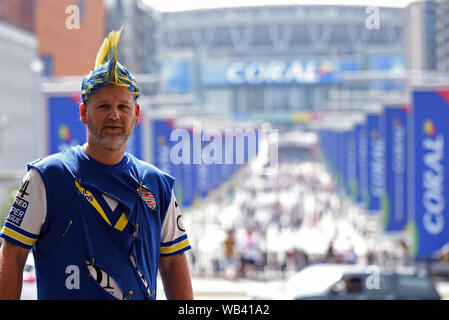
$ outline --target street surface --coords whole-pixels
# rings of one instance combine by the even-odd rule
[[[196,300],[246,300],[250,298],[247,294],[248,291],[251,291],[263,283],[259,281],[241,280],[234,281],[214,278],[210,279],[198,278],[193,278],[192,283],[194,291],[194,296]],[[36,289],[35,284],[24,283],[21,300],[36,300]],[[449,300],[449,281],[436,281],[437,289],[444,300]],[[158,287],[158,300],[164,300],[165,296],[163,290],[162,284],[159,280]]]

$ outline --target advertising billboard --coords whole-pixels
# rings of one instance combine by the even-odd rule
[[[385,177],[384,194],[382,198],[382,220],[385,231],[402,231],[407,225],[408,220],[407,211],[407,116],[408,108],[399,106],[386,106],[383,114],[381,126],[381,134],[385,139]]]
[[[413,252],[416,259],[439,259],[446,253],[449,240],[449,211],[446,203],[449,196],[448,174],[449,162],[448,152],[449,130],[447,123],[449,116],[449,89],[425,89],[414,91],[411,115],[411,127],[413,133],[409,136],[413,162],[413,181],[410,183],[414,209]]]
[[[346,179],[348,194],[355,201],[357,197],[357,151],[356,146],[357,140],[357,136],[356,125],[352,129],[346,132],[346,151],[347,155],[346,164],[347,168],[346,169]]]
[[[383,194],[384,182],[384,146],[383,139],[380,134],[379,126],[380,120],[380,115],[376,114],[369,114],[366,119],[367,150],[367,170],[368,174],[367,177],[368,187],[367,198],[365,204],[369,213],[378,213],[381,208],[381,199]]]
[[[359,195],[358,200],[362,202],[365,207],[369,202],[368,179],[368,142],[367,125],[366,120],[362,125],[361,123],[358,133],[358,157],[359,179],[358,183],[359,187]]]
[[[70,96],[47,96],[48,118],[47,154],[51,154],[60,152],[70,147],[84,144],[87,138],[86,127],[80,120],[79,106],[80,100],[79,95],[74,95]]]
[[[262,60],[246,61],[215,61],[205,62],[202,66],[201,76],[203,85],[207,86],[240,85],[262,85],[277,84],[281,85],[290,84],[299,84],[334,83],[341,82],[343,74],[350,72],[354,72],[359,70],[358,62],[352,61],[316,60]]]

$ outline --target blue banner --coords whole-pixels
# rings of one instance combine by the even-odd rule
[[[197,183],[198,193],[201,198],[205,198],[207,195],[210,189],[210,172],[209,165],[205,164],[203,162],[201,163],[196,165],[196,169]]]
[[[158,119],[152,120],[153,151],[154,165],[159,169],[167,173],[176,179],[174,187],[175,194],[178,201],[183,207],[187,207],[192,204],[194,196],[194,176],[193,167],[191,159],[192,151],[192,139],[190,135],[187,137],[190,141],[172,141],[170,138],[174,129],[174,119],[167,118],[169,119]],[[171,158],[171,152],[173,147],[178,144],[182,146],[177,155],[179,162],[174,163]],[[184,161],[182,152],[188,152],[189,154],[188,163],[184,163],[181,159]]]
[[[379,125],[380,116],[376,114],[369,114],[367,117],[367,148],[368,152],[367,156],[368,174],[368,196],[366,204],[366,208],[369,213],[377,213],[381,208],[381,199],[383,194],[384,176],[384,145],[383,140],[380,134]]]
[[[158,119],[152,121],[153,134],[152,132],[154,149],[153,150],[154,165],[159,169],[171,175],[176,179],[174,187],[175,194],[178,201],[184,208],[192,204],[194,195],[193,184],[193,170],[191,162],[191,156],[189,159],[189,163],[184,163],[180,160],[180,163],[174,163],[171,159],[170,153],[174,145],[178,144],[182,145],[183,141],[170,141],[171,134],[174,129],[174,119]],[[182,149],[178,155],[181,160],[182,154],[182,152],[189,152],[190,157],[192,152],[191,145],[191,141],[187,141],[189,148],[186,150]],[[187,139],[191,139],[190,135]]]
[[[448,124],[449,114],[449,91],[426,90],[413,92],[412,123],[413,136],[411,134],[412,157],[414,164],[414,171],[411,177],[415,180],[410,183],[412,187],[412,194],[414,201],[414,238],[413,252],[416,259],[439,259],[446,253],[449,240],[449,210],[446,204],[449,198],[449,169],[448,145],[449,137],[449,128]]]
[[[358,184],[359,187],[358,192],[358,202],[362,202],[366,208],[366,206],[369,200],[368,181],[368,143],[367,126],[366,122],[362,124],[361,123],[358,132],[358,164],[359,174],[358,179],[359,177]]]
[[[385,183],[384,194],[382,200],[382,219],[385,231],[402,231],[407,225],[408,220],[407,211],[407,109],[406,107],[395,106],[387,106],[384,111],[384,116],[382,117],[381,130],[381,134],[385,139]]]
[[[172,176],[176,179],[174,187],[176,198],[181,205],[184,206],[185,202],[185,192],[184,169],[184,165],[182,162],[178,164],[175,164],[171,163],[172,171]]]
[[[57,96],[48,98],[48,154],[56,153],[64,150],[72,146],[80,145],[86,143],[86,127],[80,120],[79,106],[80,100],[79,96]]]
[[[332,175],[333,173],[336,183],[336,187],[338,187],[339,179],[338,177],[339,173],[339,160],[338,151],[339,147],[338,142],[338,136],[336,131],[332,130],[331,129],[329,138],[330,146],[330,150],[329,158],[332,170]]]
[[[355,201],[357,194],[357,160],[356,137],[357,133],[356,131],[356,127],[353,127],[353,129],[346,132],[346,151],[347,155],[346,164],[346,176],[348,195]]]
[[[141,125],[140,123],[135,126],[133,133],[130,137],[127,143],[126,152],[133,154],[136,157],[142,160],[143,159],[142,142],[142,130]]]
[[[152,133],[154,150],[153,151],[154,161],[154,165],[159,169],[173,176],[173,170],[172,165],[170,159],[170,152],[172,144],[170,140],[170,135],[173,129],[173,120],[169,119],[163,119],[161,120],[153,120],[152,127],[153,131]]]
[[[339,132],[338,131],[339,147],[339,164],[340,178],[340,182],[341,190],[343,195],[348,195],[348,190],[347,185],[348,187],[347,174],[347,132],[343,131]]]
[[[193,135],[192,130],[189,130],[189,137],[190,141],[189,145],[190,153],[189,159],[191,160],[189,164],[183,164],[183,169],[182,173],[183,177],[182,181],[183,181],[183,203],[184,208],[192,205],[197,195],[195,194],[196,176],[196,171],[192,160],[193,146]]]
[[[355,147],[354,145],[355,171],[355,180],[353,184],[352,185],[352,196],[353,200],[357,203],[362,203],[362,194],[360,186],[360,179],[361,181],[360,174],[360,141],[361,129],[362,125],[360,124],[356,124],[354,128],[353,137],[354,137],[354,141]]]

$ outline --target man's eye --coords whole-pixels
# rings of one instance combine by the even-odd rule
[[[119,108],[123,110],[127,110],[131,108],[130,107],[126,105],[119,105]]]
[[[106,104],[101,104],[103,105],[99,105],[98,108],[103,109],[109,108],[108,107],[108,105]]]

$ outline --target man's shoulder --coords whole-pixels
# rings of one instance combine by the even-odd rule
[[[145,176],[152,177],[157,177],[163,180],[167,180],[169,182],[174,182],[174,178],[172,176],[153,165],[145,161],[141,160],[136,157],[132,155],[130,155],[132,158],[135,165],[139,172]]]
[[[167,173],[161,170],[155,166],[147,162],[136,157],[131,154],[129,154],[136,166],[140,171],[149,172],[147,173],[152,173],[160,175],[168,175]]]
[[[37,168],[43,170],[54,168],[61,168],[65,162],[69,159],[73,159],[74,151],[75,151],[74,147],[67,149],[58,153],[48,155],[28,163],[28,169],[35,168]]]

